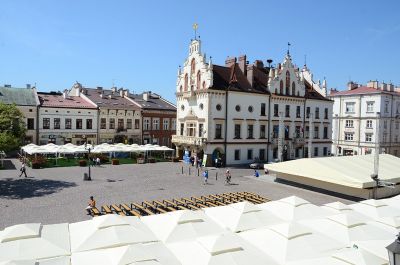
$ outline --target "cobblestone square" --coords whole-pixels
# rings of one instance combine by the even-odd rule
[[[351,203],[351,201],[317,192],[274,182],[272,177],[261,176],[257,179],[251,175],[255,172],[250,169],[231,168],[232,180],[232,185],[225,185],[223,176],[225,169],[209,168],[209,185],[203,185],[202,177],[197,175],[197,169],[181,163],[166,162],[153,164],[109,165],[91,168],[92,181],[83,181],[83,174],[88,172],[88,168],[82,167],[55,168],[43,169],[27,169],[28,178],[19,178],[20,162],[14,159],[10,160],[15,168],[0,171],[0,230],[8,226],[22,223],[37,222],[45,224],[82,221],[90,218],[84,210],[87,204],[89,196],[93,195],[96,199],[98,208],[104,204],[138,202],[145,200],[167,199],[190,196],[197,196],[234,191],[252,191],[274,200],[293,195],[301,197],[317,205],[335,201]],[[183,165],[184,174],[181,173]],[[215,179],[217,173],[219,179]]]

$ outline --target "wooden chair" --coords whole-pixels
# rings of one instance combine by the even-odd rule
[[[112,214],[112,210],[108,207],[110,206],[105,205],[104,204],[101,208],[102,213],[107,214]]]
[[[138,210],[139,212],[144,213],[146,214],[144,215],[154,215],[155,213],[151,211],[150,210],[145,208],[141,205],[136,203],[131,203],[131,208],[134,209],[134,208]]]
[[[101,212],[95,207],[94,206],[91,210],[91,215],[93,216],[97,216],[101,215]]]
[[[158,206],[158,208],[161,207],[170,212],[172,211],[176,211],[176,208],[170,207],[163,203],[157,200],[152,202],[154,203],[154,204]]]
[[[114,210],[117,214],[125,216],[126,215],[122,210],[120,207],[115,204],[113,204],[109,207]]]
[[[142,202],[142,206],[143,206],[147,208],[150,208],[152,212],[153,211],[157,213],[164,213],[168,212],[162,209],[163,208],[158,207],[152,203],[148,201],[144,201]]]
[[[138,217],[139,217],[143,216],[138,212],[132,209],[126,204],[122,204],[120,205],[123,210],[125,210],[125,212],[126,214]]]

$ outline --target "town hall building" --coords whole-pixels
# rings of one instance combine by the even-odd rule
[[[211,57],[207,60],[201,49],[201,41],[197,38],[191,41],[189,48],[189,55],[183,66],[179,68],[176,88],[177,106],[177,130],[171,141],[176,145],[177,155],[182,158],[184,154],[206,159],[208,165],[213,165],[216,159],[227,165],[244,164],[257,160],[266,161],[282,161],[307,157],[329,156],[331,151],[332,138],[332,129],[331,125],[333,101],[326,98],[327,88],[326,80],[314,82],[312,74],[306,65],[301,69],[294,65],[288,50],[283,62],[273,66],[271,60],[267,60],[267,66],[260,60],[256,60],[253,64],[249,64],[245,55],[235,58],[228,58],[223,66],[213,64]]]

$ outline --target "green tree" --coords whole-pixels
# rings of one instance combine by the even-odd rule
[[[17,149],[22,143],[22,140],[25,134],[26,128],[24,121],[24,117],[21,111],[17,108],[15,104],[9,105],[11,104],[5,104],[0,102],[0,149],[6,152]]]

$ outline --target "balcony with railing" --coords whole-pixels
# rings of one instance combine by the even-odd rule
[[[189,136],[173,135],[172,137],[172,141],[174,144],[181,145],[193,145],[200,146],[205,144],[207,140],[206,138],[200,137]]]

